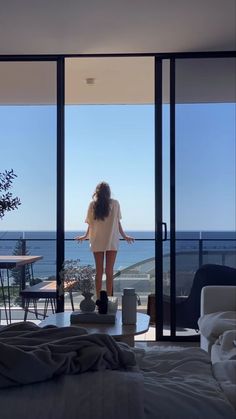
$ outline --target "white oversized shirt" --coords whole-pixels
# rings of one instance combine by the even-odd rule
[[[108,216],[104,220],[100,220],[94,219],[93,208],[93,201],[89,204],[87,215],[85,222],[89,224],[89,237],[91,250],[94,252],[113,250],[118,250],[119,242],[119,221],[121,218],[121,214],[119,202],[117,200],[111,199],[110,202],[110,211]]]

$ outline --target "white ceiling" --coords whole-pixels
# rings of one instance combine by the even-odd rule
[[[236,50],[236,0],[14,0],[0,0],[0,54],[83,54],[183,52]],[[84,58],[70,58],[66,60],[66,104],[154,103],[154,62],[153,57]],[[193,102],[211,102],[224,101],[235,102],[236,90],[236,58],[225,60],[221,60],[217,63],[206,59],[199,62],[192,60],[178,61],[176,70],[177,82],[176,98],[180,103]],[[0,104],[52,104],[56,102],[56,70],[55,63],[41,62],[1,62],[0,67]],[[168,66],[164,66],[164,101],[169,102],[169,91]],[[90,77],[94,78],[94,85],[87,85],[86,80]]]
[[[179,52],[230,50],[236,50],[236,0],[230,0],[7,0],[0,0],[0,54],[62,54],[77,53],[81,54],[120,53]]]
[[[66,58],[65,75],[65,98],[66,104],[154,104],[154,57],[126,57],[86,58]],[[236,102],[236,58],[197,59],[181,59],[176,61],[176,103]],[[56,104],[56,62],[12,62],[0,62],[0,104],[7,105],[19,105]],[[164,59],[163,68],[163,99],[165,103],[169,103],[169,61]],[[94,79],[94,84],[90,85],[85,81],[89,78]]]

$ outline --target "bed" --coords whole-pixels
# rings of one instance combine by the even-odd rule
[[[219,337],[224,331],[236,329],[236,324],[235,320],[236,316],[236,286],[210,286],[202,287],[201,295],[200,318],[198,322],[201,334],[200,335],[200,347],[211,354],[212,346]]]
[[[201,315],[198,321],[200,333],[201,344],[201,348],[208,352],[212,363],[214,375],[219,381],[222,388],[230,401],[236,409],[236,286],[207,286],[202,289],[201,298]]]
[[[227,398],[219,383],[214,376],[209,355],[201,348],[191,348],[163,351],[156,347],[147,350],[140,348],[131,348],[126,344],[116,342],[112,337],[102,334],[88,335],[85,329],[74,326],[65,328],[47,327],[42,329],[30,322],[23,322],[4,327],[0,331],[0,419],[43,419],[95,419],[133,419],[157,419],[196,418],[232,419],[236,417],[234,407]]]

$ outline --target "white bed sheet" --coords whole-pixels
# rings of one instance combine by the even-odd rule
[[[236,330],[236,311],[220,311],[218,312],[206,314],[200,317],[198,321],[199,329],[202,335],[205,337],[213,344],[216,340],[221,335],[228,330]]]
[[[94,419],[176,419],[180,418],[203,419],[236,419],[236,414],[234,409],[223,392],[219,384],[213,376],[211,363],[208,354],[203,350],[196,348],[163,352],[155,348],[147,351],[135,348],[135,352],[138,366],[137,372],[106,371],[90,372],[79,375],[72,375],[62,376],[47,382],[15,388],[0,390],[1,419],[33,419]]]
[[[217,419],[236,418],[236,412],[213,375],[210,359],[206,352],[197,348],[192,348],[179,351],[163,352],[151,350],[143,355],[140,353],[138,360],[138,364],[143,372],[144,380],[144,409],[146,419],[161,418],[169,419],[186,418],[197,419],[212,418]]]
[[[8,388],[0,390],[0,418],[3,419],[100,419],[132,419],[130,418],[144,419],[143,386],[143,378],[141,373],[106,370],[73,375],[64,375],[49,381],[26,386]]]
[[[211,351],[211,360],[214,365],[215,362],[231,360],[236,360],[236,330],[228,330],[221,334],[216,341],[212,346]]]
[[[236,411],[236,360],[226,360],[224,361],[218,362],[213,365],[213,371],[214,375],[220,384],[221,387],[231,404],[234,406],[234,407]]]

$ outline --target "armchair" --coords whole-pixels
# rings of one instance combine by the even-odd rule
[[[214,285],[223,285],[225,286],[232,285],[236,286],[236,269],[231,267],[213,264],[207,264],[200,267],[195,274],[190,292],[188,298],[178,297],[176,299],[176,327],[189,328],[198,330],[198,321],[200,314],[201,291],[203,287]],[[163,303],[163,314],[164,324],[168,324],[170,321],[170,296],[164,296]],[[155,322],[154,315],[153,304],[150,304],[150,297],[149,299],[147,313],[151,315],[151,320]]]

